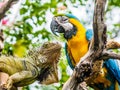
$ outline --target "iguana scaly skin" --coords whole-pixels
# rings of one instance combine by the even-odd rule
[[[3,72],[7,73],[9,76],[9,77],[5,85],[1,86],[9,90],[14,90],[10,88],[14,85],[16,87],[28,85],[32,83],[37,80],[42,84],[50,84],[55,82],[59,82],[58,81],[57,64],[60,56],[61,45],[58,43],[47,42],[42,45],[42,46],[37,48],[30,51],[29,51],[28,55],[24,58],[20,58],[9,56],[1,56],[0,59],[0,71]]]

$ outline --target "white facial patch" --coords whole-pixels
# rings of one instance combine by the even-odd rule
[[[70,23],[65,23],[61,25],[65,30],[66,31],[70,31],[73,27],[74,26]]]

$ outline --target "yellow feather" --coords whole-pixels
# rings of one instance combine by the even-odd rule
[[[110,86],[111,84],[111,82],[105,78],[107,74],[107,69],[106,68],[102,68],[101,71],[97,77],[94,81],[94,83],[103,83],[105,88]]]
[[[119,90],[119,85],[117,81],[115,83],[115,90]]]
[[[72,38],[68,40],[67,44],[70,51],[72,55],[73,59],[74,59],[76,64],[79,62],[80,58],[84,56],[88,50],[88,42],[86,38],[86,33],[85,35],[86,31],[85,28],[83,26],[79,21],[74,19],[70,19],[69,21],[76,26],[78,31],[77,32],[75,36],[72,36]]]

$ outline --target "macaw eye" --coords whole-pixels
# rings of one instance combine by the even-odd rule
[[[68,17],[64,16],[59,16],[55,18],[57,19],[56,20],[60,22],[61,23],[67,23],[68,21]]]
[[[62,19],[62,18],[63,17],[59,16],[55,18],[59,21],[63,20]]]
[[[68,17],[64,16],[62,16],[62,20],[64,21],[68,20]]]

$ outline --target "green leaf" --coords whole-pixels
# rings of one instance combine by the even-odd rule
[[[20,11],[20,13],[21,15],[26,13],[26,12],[29,10],[25,8],[21,8]]]

